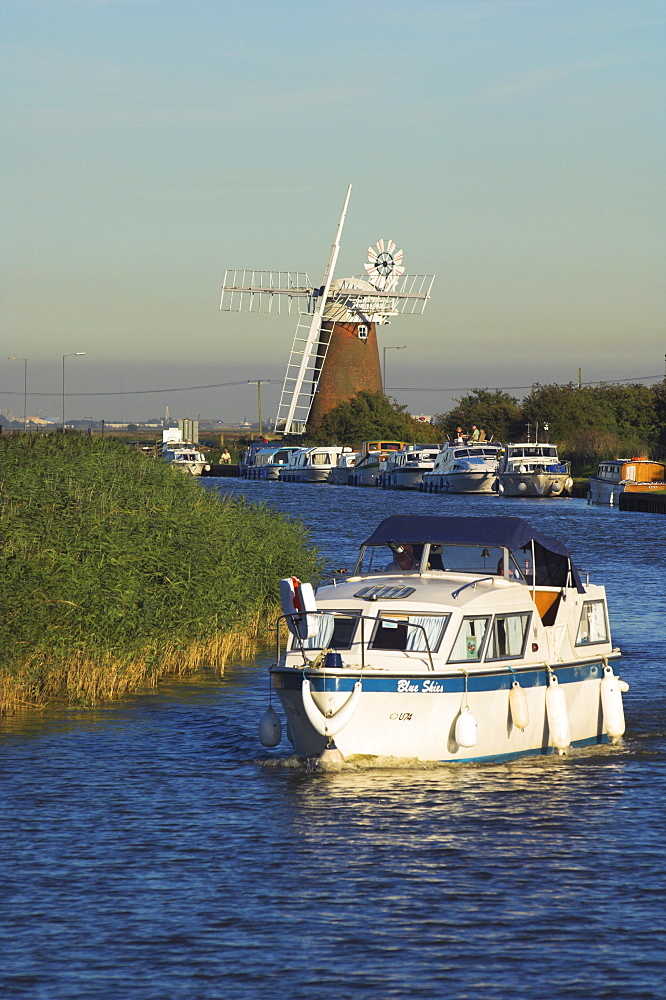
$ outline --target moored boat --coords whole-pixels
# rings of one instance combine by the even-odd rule
[[[251,479],[278,480],[282,469],[286,466],[292,453],[301,449],[296,446],[285,446],[281,447],[265,447],[255,453],[253,463],[247,466],[245,472],[245,477]]]
[[[571,476],[569,463],[560,461],[556,445],[548,443],[534,443],[527,442],[507,444],[500,458],[496,483],[497,492],[501,495],[546,498],[570,496],[573,483]]]
[[[284,616],[291,631],[289,648],[282,651],[279,628],[275,663],[270,669],[272,686],[286,714],[288,737],[299,756],[339,760],[363,757],[449,761],[503,759],[529,754],[555,752],[619,738],[624,731],[622,691],[627,689],[612,667],[620,652],[612,646],[604,586],[593,585],[577,571],[564,545],[533,530],[523,518],[395,516],[385,519],[363,543],[355,571],[342,581],[313,590],[293,577],[281,582]],[[279,719],[271,707],[259,727],[262,743],[272,747],[280,741]]]
[[[337,465],[331,470],[328,481],[331,485],[349,485],[349,477],[354,467],[358,457],[359,452],[348,450],[344,450],[338,457]]]
[[[662,491],[666,490],[666,464],[651,461],[644,457],[635,457],[631,459],[612,459],[600,463],[596,475],[589,477],[588,501],[592,503],[617,504],[621,493],[629,492],[644,493]]]
[[[492,492],[497,475],[499,453],[501,448],[500,442],[492,442],[474,443],[464,444],[447,443],[438,454],[432,470],[424,474],[421,491],[440,493],[487,493]]]
[[[340,455],[345,451],[351,452],[351,449],[334,446],[299,448],[292,452],[287,463],[280,471],[280,480],[284,482],[311,482],[327,482],[332,471],[336,466]]]
[[[386,441],[376,440],[363,442],[353,470],[348,479],[349,485],[360,486],[376,486],[381,463],[393,453],[401,450],[406,447],[406,442],[396,441]]]
[[[390,453],[380,464],[377,480],[377,485],[387,489],[419,489],[423,480],[424,474],[432,470],[439,451],[438,445],[410,444],[404,446],[401,450]]]
[[[250,471],[254,465],[258,453],[264,450],[269,446],[267,440],[252,442],[244,449],[239,454],[238,468],[240,477],[245,478],[251,478]]]
[[[203,453],[197,449],[195,445],[187,442],[168,442],[163,445],[162,460],[172,465],[176,469],[197,476],[201,475],[203,471],[209,471],[211,467]]]

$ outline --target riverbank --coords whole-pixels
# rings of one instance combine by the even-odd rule
[[[157,683],[160,677],[206,668],[221,671],[229,655],[250,655],[266,621],[272,619],[279,578],[295,572],[308,578],[317,575],[318,559],[299,522],[241,500],[222,499],[204,490],[193,479],[114,440],[55,435],[3,435],[0,442],[4,504],[2,515],[3,661],[0,671],[0,712],[24,705],[41,706],[55,699],[91,705]]]

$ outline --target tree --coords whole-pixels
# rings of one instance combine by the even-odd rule
[[[405,407],[391,400],[383,394],[363,390],[324,414],[308,433],[308,439],[315,443],[336,443],[343,446],[358,446],[362,441],[376,439],[400,440],[409,443],[434,443],[441,440],[441,431],[432,425],[413,419]]]
[[[654,391],[640,384],[586,386],[581,388],[571,383],[565,386],[553,385],[535,386],[523,404],[524,420],[531,426],[533,437],[538,426],[549,425],[548,437],[559,445],[563,455],[571,461],[577,474],[588,475],[595,470],[598,462],[608,458],[619,458],[648,453],[649,443],[657,439],[657,415]]]
[[[487,437],[504,442],[522,438],[524,434],[521,409],[516,398],[503,391],[475,388],[471,394],[455,401],[459,404],[454,409],[435,418],[437,425],[443,429],[447,437],[453,438],[458,426],[468,433],[472,425],[485,430]]]
[[[651,441],[654,451],[653,457],[663,460],[666,456],[666,378],[651,388],[654,417],[654,428]]]

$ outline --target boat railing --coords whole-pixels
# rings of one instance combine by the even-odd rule
[[[298,641],[300,650],[305,666],[309,666],[311,662],[307,657],[302,637],[298,633],[298,626],[306,613],[313,616],[346,617],[360,622],[361,628],[360,646],[361,650],[361,669],[365,669],[365,621],[373,622],[373,628],[380,619],[376,616],[369,616],[335,609],[330,611],[322,610],[304,613],[287,613],[280,615],[276,621],[276,665],[279,665],[281,656],[281,630],[280,626],[283,621],[287,624],[290,618],[296,629],[295,636]],[[408,622],[408,627],[419,630],[422,634],[428,658],[430,671],[435,670],[432,654],[425,627],[419,624]],[[393,619],[382,615],[381,621],[405,625],[404,619]],[[405,650],[401,652],[410,652]]]
[[[475,589],[478,583],[489,581],[494,585],[497,578],[496,576],[488,576],[475,579],[466,583],[452,592],[451,597],[456,600],[460,593],[466,589],[471,587]]]

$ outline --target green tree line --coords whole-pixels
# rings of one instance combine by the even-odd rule
[[[456,401],[456,407],[436,416],[431,424],[425,424],[411,417],[406,408],[380,393],[361,392],[324,415],[309,436],[313,444],[330,442],[357,447],[362,441],[381,438],[402,440],[409,443],[441,443],[454,437],[459,426],[468,434],[474,424],[489,437],[504,443],[539,438],[557,443],[563,457],[571,460],[575,475],[588,476],[604,458],[646,455],[658,460],[666,458],[666,379],[652,386],[639,384],[583,386],[569,385],[536,385],[522,401],[504,391],[478,388]]]

